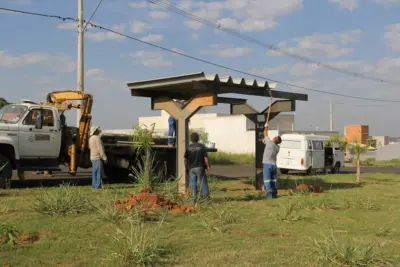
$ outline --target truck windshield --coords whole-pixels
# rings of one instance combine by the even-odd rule
[[[22,117],[26,111],[27,109],[27,107],[20,105],[5,105],[0,111],[0,122],[5,123],[17,123]]]

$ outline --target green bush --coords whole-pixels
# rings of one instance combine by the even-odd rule
[[[93,207],[86,197],[82,189],[76,187],[72,187],[68,184],[61,184],[60,187],[49,190],[36,196],[36,200],[33,204],[33,210],[34,210],[40,213],[51,215],[58,215],[75,214],[82,213],[93,210]]]
[[[251,165],[255,163],[255,156],[251,154],[237,154],[221,152],[211,152],[213,153],[209,153],[209,160],[210,158],[212,164],[223,165]]]

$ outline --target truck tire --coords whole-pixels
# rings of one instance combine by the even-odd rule
[[[9,158],[7,158],[0,154],[0,189],[9,189],[10,187],[11,180],[12,176],[12,166],[8,159]]]
[[[128,169],[118,168],[116,167],[104,166],[104,171],[109,181],[117,182],[118,181],[128,181],[129,175],[130,173]]]

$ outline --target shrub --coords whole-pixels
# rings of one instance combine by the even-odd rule
[[[339,266],[384,266],[388,263],[383,260],[380,256],[376,251],[376,243],[365,244],[356,244],[352,241],[341,243],[337,240],[332,231],[331,235],[320,240],[313,239],[313,245],[312,250],[314,254],[321,263],[329,264],[333,264]]]
[[[51,215],[57,215],[74,214],[87,212],[93,210],[93,207],[84,194],[81,189],[76,187],[72,187],[68,184],[63,184],[57,188],[51,189],[41,194],[36,196],[36,200],[33,204],[32,209],[40,213]]]
[[[163,221],[162,220],[155,229],[149,229],[142,220],[138,225],[134,222],[130,222],[130,227],[126,230],[118,228],[116,234],[112,236],[110,254],[107,260],[111,260],[120,266],[154,266],[162,257],[165,251],[160,245],[159,240],[159,231]]]
[[[5,239],[5,243],[11,246],[15,245],[16,243],[15,239],[19,236],[20,232],[17,227],[13,224],[9,223],[2,223],[0,226],[0,237],[4,237]]]

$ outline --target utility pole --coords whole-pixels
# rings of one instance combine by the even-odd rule
[[[333,129],[333,104],[331,99],[330,101],[330,130],[332,133]]]
[[[78,43],[77,64],[77,90],[83,92],[84,90],[84,27],[83,6],[83,0],[78,0]],[[81,116],[81,111],[79,108],[77,111],[77,126],[79,127],[80,120]],[[79,104],[82,104],[81,100]]]

